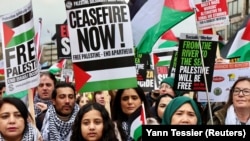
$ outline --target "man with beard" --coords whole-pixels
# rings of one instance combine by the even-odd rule
[[[61,82],[56,85],[54,90],[52,94],[52,101],[53,105],[49,106],[44,119],[41,131],[42,136],[44,141],[69,141],[72,133],[72,129],[71,129],[79,109],[79,107],[76,103],[76,93],[75,88],[71,83]]]

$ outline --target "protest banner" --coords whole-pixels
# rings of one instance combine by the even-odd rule
[[[71,59],[71,52],[70,43],[69,39],[68,28],[67,24],[57,24],[56,27],[56,35],[57,49],[57,53],[59,61],[61,59]]]
[[[230,90],[232,86],[237,79],[241,77],[250,77],[249,71],[250,69],[250,62],[237,62],[233,63],[219,63],[215,64],[214,69],[213,77],[212,81],[211,92],[209,93],[209,97],[211,102],[225,102],[228,100],[228,96],[230,92]],[[205,93],[200,91],[198,93],[198,101],[201,102],[206,102],[208,101]]]
[[[193,34],[182,33],[180,37],[178,55],[175,73],[175,78],[174,89],[178,90],[189,91],[206,91],[206,90],[210,91],[211,89],[211,83],[212,79],[215,60],[216,51],[218,40],[218,35],[204,34],[201,35]]]
[[[154,90],[154,83],[155,85],[154,80],[154,75],[155,77],[154,72],[154,70],[152,69],[148,69],[146,75],[146,79],[144,80],[138,80],[138,84],[144,91],[145,92],[152,92],[150,91]]]
[[[77,1],[66,0],[65,4],[67,16],[69,34],[71,49],[71,53],[75,78],[75,82],[76,90],[80,92],[86,92],[102,90],[110,90],[122,88],[136,87],[137,85],[135,63],[133,43],[132,32],[128,6],[123,0],[114,2],[106,1],[87,1],[83,0]]]
[[[223,26],[229,25],[229,18],[227,5],[227,1],[223,0],[206,0],[208,1],[200,0],[195,0],[196,14],[197,27],[200,29],[206,29]]]
[[[147,69],[150,69],[150,58],[149,54],[147,54],[135,53],[135,63],[136,67],[137,81],[145,81],[146,79],[147,73]]]
[[[17,93],[23,91],[27,90],[27,89],[36,87],[39,83],[40,76],[39,72],[39,65],[36,51],[36,47],[34,41],[35,33],[33,20],[32,5],[30,1],[27,5],[13,12],[7,14],[0,17],[0,21],[2,37],[2,48],[4,64],[5,79],[6,87],[6,94],[8,95]]]

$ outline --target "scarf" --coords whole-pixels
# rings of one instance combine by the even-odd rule
[[[225,120],[225,125],[241,125],[241,123],[239,119],[238,119],[234,109],[233,105],[232,105],[228,108]],[[250,125],[250,120],[249,118],[246,124],[246,125]]]
[[[37,129],[32,125],[30,124],[32,123],[28,123],[28,124],[27,128],[28,127],[25,131],[24,133],[21,141],[38,141],[39,139],[39,133]],[[0,135],[0,141],[5,141],[5,140],[2,135],[1,133]]]
[[[62,121],[62,120],[58,118],[57,114],[53,105],[49,106],[49,107],[44,118],[43,126],[42,127],[41,132],[43,139],[43,141],[67,141],[69,140],[72,133],[71,130],[73,124],[76,116],[79,110],[79,106],[76,104],[75,104],[72,115],[68,121]]]
[[[129,131],[130,133],[129,129],[130,131],[129,126],[129,124],[127,122],[123,121],[122,124],[122,128],[127,137],[127,141],[132,141],[133,140],[132,137],[130,137]]]
[[[40,114],[41,112],[41,111],[35,104],[39,102],[41,102],[47,104],[48,108],[51,104],[52,106],[52,101],[50,100],[43,100],[39,98],[38,94],[37,93],[34,98],[34,106],[35,114],[36,116]]]

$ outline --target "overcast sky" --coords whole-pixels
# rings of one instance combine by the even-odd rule
[[[51,36],[55,34],[55,25],[58,24],[62,24],[66,19],[66,12],[65,7],[64,0],[32,0],[34,19],[35,28],[37,29],[38,25],[38,20],[41,16],[42,20],[42,25],[41,40],[41,44],[52,41],[51,40]],[[17,9],[21,8],[29,2],[31,0],[0,0],[0,15],[11,12],[15,11]],[[194,16],[193,16],[185,21],[185,23],[181,24],[180,24],[174,28],[174,32],[177,37],[181,32],[192,33],[196,33],[196,30],[194,22]],[[188,24],[188,28],[184,28],[187,26]],[[50,31],[50,33],[47,32]],[[0,37],[1,39],[1,34]]]
[[[32,0],[33,11],[34,17],[34,21],[35,27],[37,30],[38,24],[38,20],[41,16],[42,20],[42,26],[41,39],[41,43],[50,42],[51,36],[51,35],[55,33],[55,24],[59,24],[63,23],[66,19],[66,13],[64,5],[64,0]],[[0,15],[2,15],[5,13],[7,13],[15,11],[17,9],[21,8],[25,5],[29,3],[29,0],[0,0]],[[50,33],[47,32],[50,31]]]

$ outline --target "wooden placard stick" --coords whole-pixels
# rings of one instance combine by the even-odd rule
[[[111,98],[108,91],[103,91],[105,103],[105,107],[108,112],[111,118],[111,114],[110,101]]]
[[[30,116],[32,117],[30,117],[32,121],[32,124],[36,125],[35,117],[34,102],[34,96],[35,88],[31,89],[29,89],[28,92],[28,109],[30,113]]]

